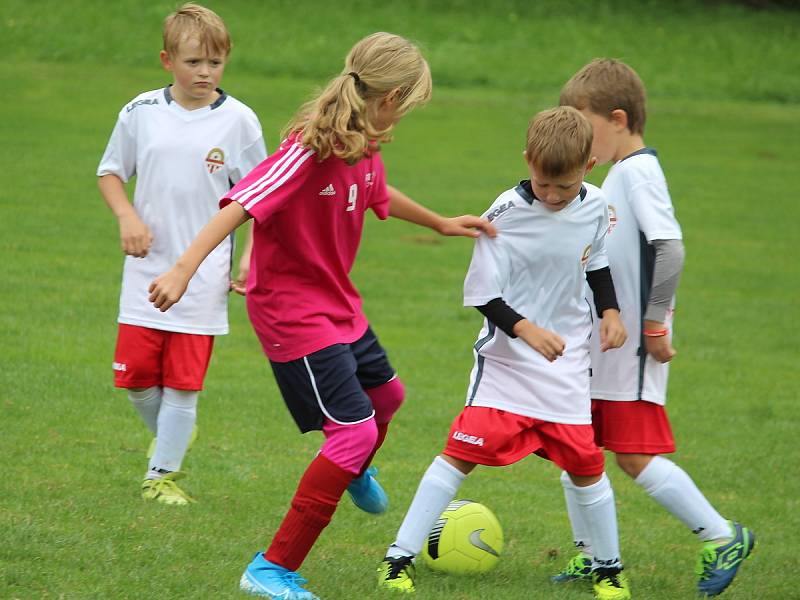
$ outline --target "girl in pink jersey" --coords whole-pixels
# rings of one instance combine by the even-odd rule
[[[287,406],[301,432],[323,430],[325,443],[302,477],[289,510],[265,553],[258,552],[241,577],[240,588],[257,595],[288,600],[317,598],[305,589],[296,571],[331,518],[346,489],[358,507],[373,513],[385,511],[387,500],[369,463],[385,439],[389,422],[404,399],[403,386],[363,314],[360,296],[348,277],[358,249],[367,208],[383,219],[392,216],[434,229],[442,235],[479,236],[482,231],[494,236],[494,228],[485,220],[469,215],[447,219],[425,208],[387,184],[378,144],[389,141],[393,126],[414,107],[429,101],[432,87],[429,67],[417,48],[403,37],[378,32],[359,41],[347,56],[344,69],[315,100],[304,105],[287,128],[287,137],[275,154],[258,166],[220,201],[221,211],[210,221],[175,265],[150,285],[150,300],[164,312],[181,298],[200,263],[230,232],[250,218],[254,219],[253,244],[247,290],[248,314],[270,363]]]

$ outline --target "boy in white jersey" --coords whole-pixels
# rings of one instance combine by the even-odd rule
[[[227,29],[218,15],[201,6],[188,3],[166,18],[163,31],[164,49],[159,53],[163,67],[173,75],[172,85],[141,94],[122,109],[97,171],[100,193],[119,221],[121,244],[125,257],[120,301],[118,337],[114,360],[115,386],[128,389],[129,399],[155,437],[142,487],[142,498],[172,505],[185,505],[193,500],[174,483],[195,428],[197,400],[210,359],[215,335],[228,333],[227,297],[230,286],[231,240],[224,241],[204,263],[178,310],[163,314],[148,302],[148,283],[180,256],[200,229],[217,211],[218,198],[267,156],[259,122],[253,111],[218,88],[231,46]],[[133,175],[137,177],[133,203],[129,202],[124,185]]]
[[[414,591],[413,562],[438,517],[453,498],[464,478],[478,464],[497,466],[512,464],[535,452],[569,472],[580,497],[580,509],[599,545],[591,571],[597,598],[612,600],[631,598],[619,554],[613,492],[604,472],[602,451],[594,444],[591,423],[589,384],[589,340],[593,319],[583,294],[587,279],[595,294],[601,347],[605,350],[621,346],[627,337],[620,320],[604,246],[608,223],[607,203],[599,189],[582,181],[595,162],[590,159],[592,132],[589,122],[575,109],[563,107],[539,113],[529,127],[525,155],[532,178],[501,194],[486,213],[498,230],[497,238],[478,238],[464,286],[464,305],[476,307],[486,318],[474,348],[475,360],[463,412],[454,420],[445,449],[426,471],[395,539],[379,568],[379,586],[409,592]]]
[[[725,520],[711,505],[682,469],[661,454],[674,452],[675,445],[665,409],[668,362],[676,355],[671,343],[674,296],[683,263],[684,250],[681,229],[675,217],[666,182],[655,151],[644,145],[645,89],[638,75],[628,66],[616,60],[598,59],[585,66],[568,81],[561,93],[561,104],[578,108],[594,126],[593,155],[599,163],[614,162],[602,186],[612,218],[606,245],[623,321],[630,337],[618,352],[604,354],[593,338],[591,351],[592,369],[592,414],[597,444],[615,453],[618,465],[656,500],[705,542],[697,566],[699,593],[714,597],[727,587],[754,546],[754,534],[744,526]],[[576,546],[582,550],[553,581],[564,582],[588,577],[594,541],[577,508],[576,490],[564,473],[562,479]]]

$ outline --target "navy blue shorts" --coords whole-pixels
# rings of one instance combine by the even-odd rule
[[[321,430],[326,418],[341,424],[352,424],[367,420],[374,415],[372,402],[364,390],[385,384],[393,378],[395,373],[384,350],[370,327],[359,340],[349,344],[335,344],[296,360],[285,362],[270,362],[275,378],[287,407],[301,432]]]

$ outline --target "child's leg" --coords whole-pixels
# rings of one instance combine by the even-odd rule
[[[618,536],[617,520],[613,490],[604,472],[601,476],[581,476],[569,474],[575,487],[573,491],[578,509],[587,527],[592,544],[594,568],[610,568],[619,569],[621,565]]]
[[[153,435],[156,435],[159,411],[161,406],[162,396],[162,388],[158,386],[153,386],[146,388],[132,388],[127,390],[129,400]]]
[[[573,539],[575,547],[586,555],[592,557],[592,544],[590,532],[577,498],[576,487],[566,471],[562,471],[560,479],[564,492],[568,515],[573,533]]]
[[[309,466],[301,479],[290,508],[265,554],[266,559],[291,571],[297,571],[323,530],[329,523],[344,492],[354,475],[352,471],[347,470],[334,463],[323,454],[319,454]]]
[[[396,540],[389,548],[386,557],[415,556],[421,552],[424,542],[438,518],[452,500],[465,477],[475,465],[446,456],[437,456],[424,474],[415,495],[398,532]]]
[[[619,465],[625,471],[657,502],[682,522],[703,541],[720,541],[730,539],[732,535],[730,523],[718,513],[697,487],[691,478],[682,468],[663,456],[654,456],[618,453],[616,457]]]
[[[199,392],[195,391],[177,390],[165,386],[157,423],[157,439],[154,452],[149,465],[150,470],[154,472],[159,470],[172,472],[180,470],[196,421]]]
[[[375,413],[375,422],[377,426],[377,438],[373,448],[361,467],[359,474],[363,474],[370,465],[375,455],[382,445],[386,437],[389,424],[394,415],[404,401],[404,387],[401,381],[396,375],[393,379],[382,385],[364,390],[372,402]]]

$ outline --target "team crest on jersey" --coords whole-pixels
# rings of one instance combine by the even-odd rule
[[[373,172],[367,172],[365,176],[365,188],[369,188],[373,185],[375,173]]]
[[[205,161],[208,171],[212,174],[224,166],[225,160],[225,156],[222,149],[215,147],[210,150],[205,159]]]
[[[589,244],[584,249],[581,256],[581,264],[584,268],[587,265],[591,251],[592,246],[593,245]]]
[[[610,234],[617,225],[617,212],[615,206],[611,204],[608,205],[609,217],[609,224],[607,234]]]

